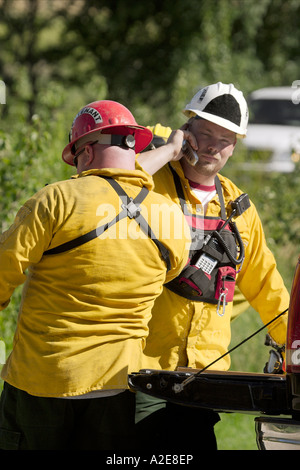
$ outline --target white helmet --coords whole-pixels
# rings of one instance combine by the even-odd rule
[[[242,92],[236,89],[233,84],[224,84],[218,81],[218,83],[210,85],[199,90],[192,99],[186,106],[183,113],[190,118],[196,115],[221,126],[235,133],[240,137],[246,137],[248,118],[248,109],[247,104]]]

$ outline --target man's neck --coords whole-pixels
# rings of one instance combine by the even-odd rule
[[[201,185],[206,186],[213,186],[215,181],[215,174],[205,174],[198,172],[196,168],[192,166],[187,162],[181,158],[180,162],[184,172],[185,177],[190,180]]]
[[[104,153],[104,152],[96,156],[92,161],[87,164],[84,159],[78,162],[77,172],[80,173],[84,171],[95,169],[102,169],[106,168],[130,170],[131,171],[135,170],[135,154],[133,150],[132,152],[126,151],[121,153],[118,148],[114,152],[112,151]]]

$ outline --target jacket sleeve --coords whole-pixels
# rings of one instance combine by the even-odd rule
[[[254,309],[260,314],[262,321],[266,324],[289,307],[289,294],[285,286],[282,278],[277,268],[275,257],[267,246],[263,229],[260,219],[255,207],[252,203],[251,206],[245,213],[245,217],[247,225],[248,239],[245,248],[245,259],[241,271],[238,276],[237,283],[241,291]],[[269,333],[276,342],[280,344],[284,344],[286,340],[287,314],[286,313],[268,327]]]
[[[0,236],[0,310],[6,308],[15,289],[19,285],[23,284],[26,278],[25,270],[32,264],[38,263],[50,242],[52,230],[50,226],[49,207],[49,203],[46,193],[42,191],[42,198],[37,195],[27,201],[17,214],[14,222],[12,226]]]

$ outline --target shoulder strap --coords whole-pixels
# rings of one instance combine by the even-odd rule
[[[171,268],[170,258],[169,255],[169,251],[156,237],[154,233],[149,225],[141,214],[139,214],[135,219],[138,224],[145,234],[147,234],[156,245],[160,252],[162,257],[166,263],[168,272]]]
[[[126,216],[127,216],[127,211],[123,210],[111,221],[85,234],[74,239],[64,243],[52,249],[50,249],[44,252],[44,255],[49,255],[58,254],[69,250],[79,246],[88,242],[99,236],[110,227]]]
[[[215,180],[215,184],[217,193],[219,198],[221,209],[221,218],[222,220],[226,220],[226,212],[224,199],[223,195],[222,186],[220,181],[217,175],[216,174]]]
[[[144,186],[134,199],[128,196],[121,186],[112,178],[104,177],[114,189],[122,200],[122,211],[111,221],[85,234],[52,249],[45,251],[43,255],[50,255],[62,253],[86,243],[98,237],[110,227],[125,217],[134,218],[146,235],[150,237],[159,249],[164,260],[167,266],[167,270],[170,270],[171,266],[168,249],[157,239],[149,225],[141,214],[141,210],[139,206],[148,194],[149,190]]]
[[[128,196],[121,186],[113,179],[107,177],[107,180],[116,191],[123,202],[122,208],[127,210],[127,216],[135,219],[138,224],[143,231],[156,245],[160,251],[163,258],[166,263],[168,272],[171,268],[171,264],[170,261],[169,252],[167,248],[158,240],[151,228],[145,219],[141,214],[141,211],[138,206],[144,199],[149,191],[144,186],[135,199],[129,198]]]
[[[178,198],[179,199],[181,208],[183,213],[186,215],[186,202],[181,182],[179,177],[177,173],[169,163],[169,167],[172,173],[175,186]]]

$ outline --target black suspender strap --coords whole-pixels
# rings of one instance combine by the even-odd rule
[[[139,193],[134,199],[128,196],[121,186],[112,178],[102,176],[113,188],[119,196],[122,202],[122,211],[111,221],[89,232],[52,249],[45,251],[43,255],[49,255],[58,254],[72,249],[88,242],[98,237],[110,227],[125,217],[134,218],[145,234],[152,239],[160,251],[163,258],[167,266],[167,270],[170,270],[171,266],[168,249],[157,239],[148,223],[141,214],[141,210],[140,205],[150,191],[144,186]]]
[[[112,178],[107,177],[103,177],[113,188],[119,196],[122,202],[122,208],[124,212],[125,210],[125,215],[131,218],[136,218],[138,214],[139,214],[141,210],[139,206],[148,194],[149,190],[145,187],[142,188],[140,192],[135,199],[129,197],[120,185]]]
[[[144,199],[148,193],[147,188],[143,187],[141,191],[134,200],[127,195],[123,189],[115,180],[111,178],[107,178],[107,180],[116,191],[123,202],[122,206],[123,210],[127,210],[127,216],[130,218],[134,218],[140,227],[143,231],[156,245],[161,253],[163,258],[166,263],[168,272],[171,268],[170,259],[168,250],[156,237],[150,226],[141,214],[141,210],[138,206]]]
[[[177,173],[172,167],[169,162],[169,168],[170,168],[172,173],[175,186],[177,194],[180,204],[182,211],[186,216],[186,201],[184,195],[183,190],[180,179]]]
[[[156,245],[160,252],[162,257],[166,263],[168,272],[171,268],[171,266],[169,254],[169,250],[157,239],[152,230],[144,218],[140,213],[135,219],[138,224],[143,231],[143,232],[147,234]]]
[[[215,178],[215,184],[217,193],[219,198],[221,209],[221,219],[225,221],[227,217],[226,216],[226,212],[225,205],[222,188],[221,183],[217,175]]]
[[[72,249],[88,242],[99,236],[110,227],[116,223],[123,218],[127,216],[127,211],[123,210],[111,221],[85,234],[74,239],[64,243],[52,249],[50,249],[44,252],[44,255],[49,255],[58,254]]]

